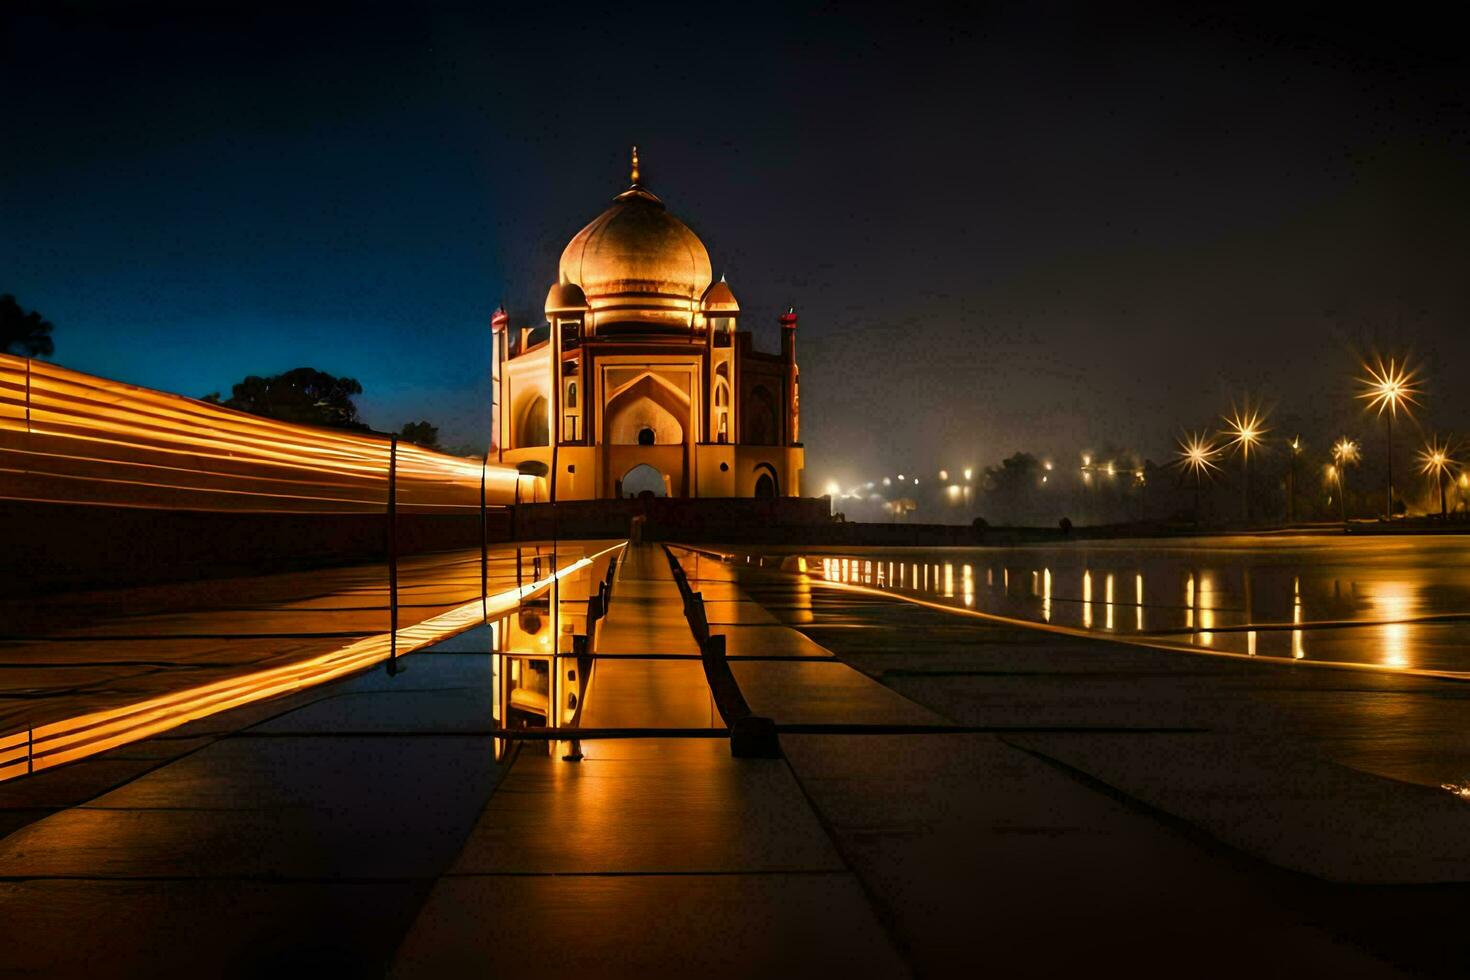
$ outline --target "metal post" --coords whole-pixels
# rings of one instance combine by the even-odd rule
[[[486,478],[489,450],[487,449],[482,465],[480,484],[480,543],[481,547],[480,564],[480,575],[482,610],[482,622],[488,623],[487,593],[488,589],[488,545],[486,499]]]
[[[1296,460],[1298,449],[1294,444],[1291,453],[1288,480],[1288,523],[1295,523],[1295,482]]]
[[[390,626],[390,654],[387,670],[390,676],[397,674],[396,652],[398,625],[397,566],[398,557],[396,481],[396,461],[398,436],[390,436],[390,452],[388,473],[387,520]]]
[[[1244,448],[1243,465],[1244,500],[1245,522],[1249,525],[1251,518],[1251,507],[1250,490],[1248,445]]]
[[[1390,411],[1387,417],[1388,451],[1387,486],[1387,498],[1386,519],[1391,521],[1393,517],[1393,418],[1394,412]]]

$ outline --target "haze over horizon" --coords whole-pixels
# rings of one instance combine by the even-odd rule
[[[703,238],[765,350],[776,349],[776,312],[797,307],[808,486],[992,462],[1019,449],[1065,456],[1108,443],[1163,461],[1180,428],[1214,427],[1233,401],[1251,395],[1274,407],[1273,428],[1377,440],[1351,382],[1363,354],[1412,355],[1425,374],[1425,430],[1470,430],[1470,290],[1470,135],[1464,54],[1449,25],[1249,18],[1223,9],[1202,15],[1166,7],[1125,17],[1062,4],[985,13],[742,6],[708,19],[687,7],[644,7],[602,19],[520,10],[318,11],[63,6],[10,10],[3,31],[6,132],[21,135],[0,159],[0,288],[55,323],[58,364],[194,396],[304,364],[361,381],[363,416],[379,429],[426,417],[447,445],[484,444],[489,405],[489,315],[502,299],[518,322],[536,321],[562,245],[626,185],[628,144],[639,144],[647,184]]]

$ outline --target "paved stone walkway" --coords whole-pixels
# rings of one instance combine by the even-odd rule
[[[453,866],[436,886],[398,955],[395,976],[482,975],[703,976],[902,975],[906,972],[855,876],[840,855],[784,760],[734,759],[724,738],[686,737],[586,741],[582,763],[570,763],[527,746],[482,816]],[[720,726],[699,659],[621,659],[638,654],[699,654],[662,549],[635,545],[623,557],[597,651],[619,657],[596,661],[583,722],[587,728],[706,728]]]
[[[1123,774],[1139,786],[1163,786],[1156,807],[1086,774],[1088,766],[1117,766],[1115,757],[1088,758],[1089,742],[1057,747],[1054,734],[954,730],[955,710],[926,706],[859,671],[781,620],[811,619],[811,602],[793,582],[758,602],[730,564],[687,550],[678,554],[753,710],[781,724],[785,759],[732,759],[664,554],[644,545],[626,551],[600,635],[582,723],[589,728],[682,729],[678,736],[586,740],[582,762],[563,761],[564,744],[526,742],[501,765],[490,748],[488,634],[475,630],[407,659],[408,673],[390,680],[380,671],[220,716],[81,764],[0,786],[0,813],[16,831],[0,840],[0,912],[13,939],[0,955],[0,972],[17,974],[256,973],[316,967],[357,975],[825,976],[1090,974],[1119,968],[1140,976],[1394,975],[1388,964],[1339,938],[1331,890],[1320,910],[1301,903],[1304,875],[1227,845],[1170,813],[1169,766]],[[86,778],[110,780],[111,790],[76,799]],[[1114,728],[1150,723],[1138,703]]]

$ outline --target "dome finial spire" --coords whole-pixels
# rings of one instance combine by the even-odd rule
[[[632,146],[631,159],[631,180],[632,184],[637,185],[640,180],[640,175],[638,149],[636,144]]]

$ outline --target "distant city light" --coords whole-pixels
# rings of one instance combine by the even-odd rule
[[[882,482],[883,486],[890,486],[892,481],[890,477],[883,477]]]
[[[963,477],[966,482],[970,482],[973,477],[973,472],[971,468],[965,468],[963,472]]]
[[[941,469],[938,474],[939,479],[942,481],[947,481],[949,477],[948,471],[944,469]]]
[[[1358,462],[1360,455],[1359,444],[1345,436],[1335,443],[1332,450],[1334,460],[1339,467]]]
[[[841,490],[840,485],[833,481],[829,481],[826,485],[825,490],[827,495],[834,497],[840,496]]]

